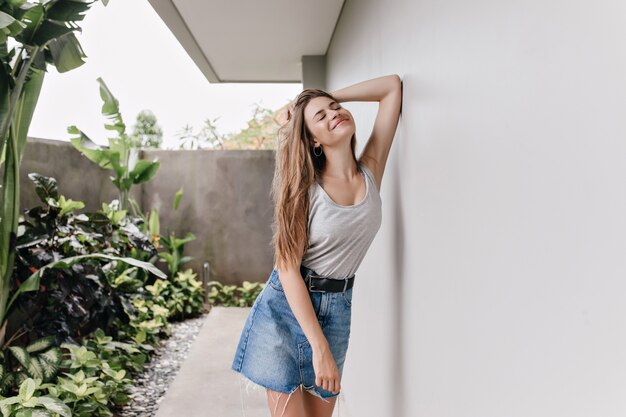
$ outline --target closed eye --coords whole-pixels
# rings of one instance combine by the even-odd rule
[[[320,117],[319,121],[323,120],[325,116],[325,115],[325,114],[321,116],[323,117]],[[343,107],[339,106],[335,109],[333,110],[338,110],[342,108]]]

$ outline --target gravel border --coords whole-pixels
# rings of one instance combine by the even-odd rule
[[[197,317],[171,324],[172,334],[168,339],[162,339],[151,357],[151,361],[145,364],[144,371],[133,378],[129,394],[133,400],[118,411],[113,415],[121,417],[151,417],[155,415],[161,401],[164,397],[169,385],[176,375],[181,365],[186,358],[190,348],[210,312],[205,312]]]

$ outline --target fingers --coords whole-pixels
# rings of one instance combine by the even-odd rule
[[[315,384],[320,387],[335,394],[339,393],[340,389],[340,381],[339,370],[329,350],[326,350],[320,354],[314,353],[313,358],[315,374]]]
[[[330,378],[316,378],[315,381],[315,385],[316,385],[323,388],[327,391],[329,391],[333,393],[334,394],[338,393],[341,388],[340,384],[338,379]]]
[[[338,374],[332,377],[326,377],[316,376],[316,385],[317,385],[328,391],[330,391],[336,394],[340,391],[340,385],[339,378]]]
[[[340,390],[340,384],[338,380],[339,379],[337,379],[329,381],[329,385],[327,389],[327,390],[332,392],[334,394],[338,393]]]

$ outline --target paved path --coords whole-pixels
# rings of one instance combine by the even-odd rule
[[[230,369],[236,346],[250,308],[222,307],[212,307],[190,350],[187,358],[183,363],[160,404],[156,417],[270,417],[265,391],[253,384],[246,384],[238,374]],[[245,407],[242,411],[242,400]]]

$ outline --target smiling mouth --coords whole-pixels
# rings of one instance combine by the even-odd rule
[[[337,123],[334,127],[333,130],[337,127],[342,123],[346,121],[348,119],[343,119]]]

